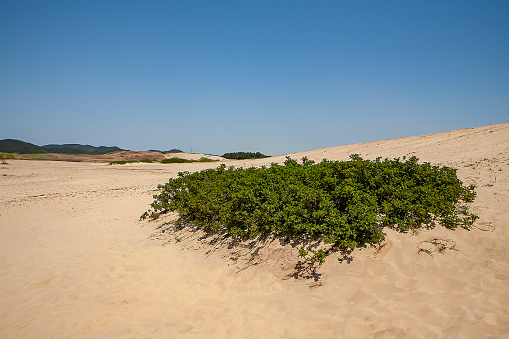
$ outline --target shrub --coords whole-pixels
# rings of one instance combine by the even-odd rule
[[[7,153],[0,153],[0,159],[2,162],[2,164],[8,164],[4,161],[7,159],[13,159],[14,157],[14,155]]]
[[[216,162],[220,160],[215,160],[203,157],[202,157],[198,160],[185,159],[176,157],[172,157],[174,158],[165,159],[160,162],[163,163],[185,163],[204,162]]]
[[[182,158],[174,157],[172,158],[164,159],[160,162],[164,164],[171,163],[191,163],[195,161],[191,160],[185,159]]]
[[[210,159],[210,158],[201,157],[198,161],[199,162],[218,162],[219,160]]]
[[[183,172],[166,184],[158,186],[160,193],[155,196],[150,210],[143,214],[141,218],[157,219],[160,215],[170,211],[178,211],[181,220],[210,231],[224,232],[233,236],[254,238],[260,235],[274,234],[291,236],[295,241],[304,243],[318,239],[342,249],[350,249],[363,244],[376,244],[385,238],[384,227],[391,227],[403,232],[434,221],[450,228],[462,227],[469,228],[478,217],[467,210],[460,202],[471,202],[475,199],[474,185],[465,187],[456,175],[456,170],[448,167],[433,166],[429,163],[419,164],[417,157],[390,160],[378,158],[374,161],[364,160],[358,155],[351,155],[351,161],[340,162],[324,160],[317,164],[303,157],[301,164],[288,157],[283,166],[273,163],[270,167],[252,168],[227,168],[224,164],[216,168],[193,173]],[[324,252],[314,252],[317,260],[323,262]],[[308,251],[302,250],[300,255],[306,255]]]

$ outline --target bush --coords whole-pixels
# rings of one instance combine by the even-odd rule
[[[185,163],[204,162],[216,162],[219,160],[215,160],[203,157],[198,160],[183,159],[183,158],[174,157],[174,158],[165,159],[160,162],[163,163]]]
[[[175,157],[172,158],[164,159],[160,162],[164,164],[171,163],[191,163],[196,161],[181,158]]]
[[[2,164],[8,164],[4,161],[7,159],[14,159],[14,155],[7,153],[0,153],[0,159],[2,162]]]
[[[198,161],[199,162],[218,162],[219,160],[210,159],[210,158],[201,157]]]
[[[433,166],[429,163],[419,164],[417,157],[381,161],[381,157],[374,161],[364,160],[358,155],[351,155],[351,161],[340,162],[324,160],[317,164],[303,157],[301,165],[288,157],[283,166],[274,163],[269,167],[253,168],[228,168],[224,165],[191,174],[187,172],[179,173],[177,178],[157,187],[161,192],[155,196],[150,210],[143,214],[141,218],[157,219],[160,215],[170,211],[178,211],[181,220],[210,231],[224,232],[233,236],[254,238],[260,235],[274,234],[291,236],[295,241],[306,243],[312,240],[321,240],[338,248],[349,249],[365,244],[376,244],[385,238],[384,227],[391,227],[403,232],[434,221],[450,228],[462,227],[469,228],[478,217],[467,210],[460,202],[471,202],[475,199],[474,185],[465,187],[456,175],[456,170],[448,167]],[[321,263],[325,254],[319,251],[315,253]]]

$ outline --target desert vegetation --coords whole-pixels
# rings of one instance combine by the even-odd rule
[[[324,160],[319,163],[303,158],[301,163],[288,157],[282,166],[275,163],[268,167],[233,168],[222,165],[217,168],[194,173],[182,172],[165,184],[158,186],[159,194],[155,195],[150,210],[142,214],[142,218],[156,219],[161,215],[170,211],[177,211],[181,219],[176,223],[183,225],[190,224],[210,232],[225,233],[233,237],[253,239],[271,234],[290,238],[301,247],[300,254],[309,261],[322,263],[329,251],[336,249],[352,249],[363,244],[376,244],[385,239],[384,227],[390,227],[402,232],[437,223],[449,228],[463,227],[468,229],[478,217],[468,211],[466,204],[472,202],[476,195],[474,185],[465,186],[457,177],[455,168],[435,166],[428,163],[419,164],[417,158],[363,160],[359,155],[352,155],[350,161],[332,161]],[[311,251],[310,243],[322,242],[329,245],[327,250]]]
[[[7,153],[0,153],[0,159],[2,162],[2,164],[8,164],[4,161],[7,159],[13,159],[14,157],[14,155]]]

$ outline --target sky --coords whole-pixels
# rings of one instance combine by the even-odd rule
[[[0,8],[0,139],[17,139],[39,145],[73,143],[119,147],[132,150],[173,149],[213,154],[242,151],[279,155],[349,144],[433,133],[509,122],[509,0],[394,1],[340,0],[257,0],[213,1],[93,0],[53,1],[1,0]]]

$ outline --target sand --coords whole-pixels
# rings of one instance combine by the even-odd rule
[[[194,171],[216,166],[220,163],[164,164],[142,163],[112,166],[101,163],[11,160],[0,168],[0,338],[7,338],[225,338],[303,338],[308,337],[331,338],[454,338],[509,337],[509,123],[428,135],[328,148],[291,155],[295,158],[346,160],[351,153],[358,153],[365,158],[416,156],[422,161],[458,168],[458,176],[466,183],[477,183],[477,198],[471,207],[480,217],[472,231],[439,228],[404,234],[388,230],[384,246],[356,249],[352,254],[353,261],[330,258],[316,271],[317,279],[292,276],[297,258],[295,249],[275,242],[259,247],[255,257],[249,255],[232,260],[229,256],[236,250],[209,245],[192,235],[163,233],[172,217],[151,223],[137,219],[149,207],[155,187],[183,170]],[[435,236],[455,241],[457,250],[431,256],[417,250],[421,242]],[[228,165],[256,166],[284,161],[284,157],[247,161],[229,161]]]

